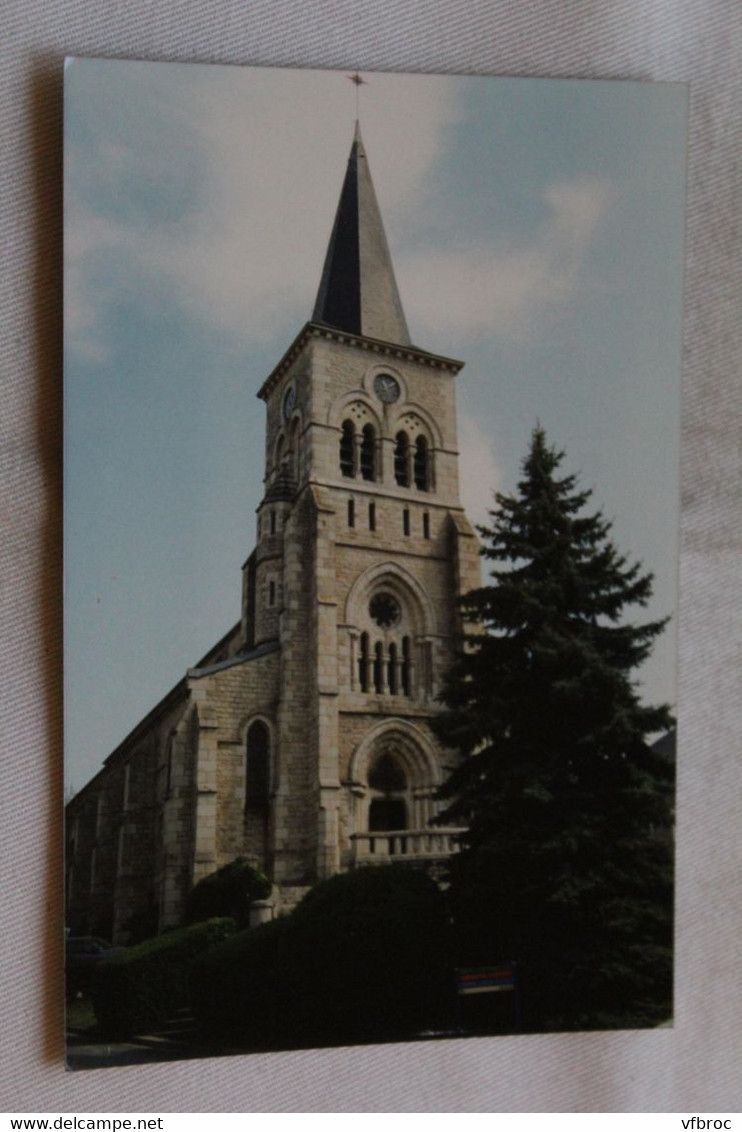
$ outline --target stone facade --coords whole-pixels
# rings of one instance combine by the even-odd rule
[[[256,546],[243,568],[242,609],[239,623],[132,732],[68,808],[67,860],[68,924],[74,933],[92,932],[120,941],[179,923],[186,895],[193,883],[242,854],[271,876],[278,908],[289,908],[310,885],[343,869],[395,859],[434,864],[452,850],[452,832],[431,827],[436,790],[453,755],[439,747],[429,726],[458,625],[456,598],[479,583],[478,543],[459,501],[455,382],[461,363],[409,346],[404,325],[395,343],[364,333],[362,300],[359,330],[325,323],[319,306],[258,394],[266,404],[265,495],[257,514]],[[368,168],[360,165],[356,223],[375,228],[374,279],[358,278],[359,292],[379,301],[391,285],[378,286],[378,272],[392,272],[377,238],[380,219],[362,195]],[[332,297],[332,256],[346,254],[334,235],[320,295]],[[366,158],[356,139],[348,168]]]

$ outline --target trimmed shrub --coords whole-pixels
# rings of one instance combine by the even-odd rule
[[[242,857],[238,858],[198,882],[188,895],[184,919],[187,924],[200,922],[216,917],[231,917],[240,927],[247,926],[249,915],[249,906],[252,901],[268,898],[271,891],[271,883],[263,874],[254,868]]]
[[[294,972],[287,970],[291,950],[285,940],[291,929],[291,917],[285,917],[239,932],[200,958],[194,966],[191,981],[191,1006],[196,1021],[204,1037],[212,1042],[233,1043],[261,1049],[285,1048],[284,1035],[291,1030],[293,988],[297,980]]]
[[[104,1036],[119,1040],[135,1033],[141,1033],[164,1021],[177,1010],[189,1004],[189,974],[196,958],[235,931],[235,922],[227,918],[214,920],[169,932],[132,947],[100,964],[93,980],[92,999],[97,1021]]]
[[[205,1032],[253,1048],[289,1048],[402,1039],[450,1024],[449,928],[445,899],[435,884],[424,872],[394,865],[359,870],[331,878],[310,891],[291,916],[236,935],[201,959],[192,980],[194,1014]]]

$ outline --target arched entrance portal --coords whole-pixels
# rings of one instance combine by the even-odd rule
[[[393,755],[387,752],[378,756],[369,773],[369,832],[406,830],[408,826],[407,780],[403,770]]]
[[[393,860],[435,859],[449,855],[454,849],[453,830],[434,827],[430,823],[437,809],[435,794],[440,781],[439,768],[431,738],[419,728],[403,719],[382,722],[371,729],[352,757],[348,800],[351,823],[351,865],[383,863]]]

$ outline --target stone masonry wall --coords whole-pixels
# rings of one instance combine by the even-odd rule
[[[198,720],[198,747],[196,760],[197,824],[194,852],[193,883],[240,856],[245,855],[261,870],[267,869],[271,862],[255,850],[259,847],[249,843],[245,811],[246,765],[246,739],[249,726],[258,719],[265,723],[274,747],[277,723],[280,653],[275,651],[204,676],[191,675],[189,682]]]
[[[165,708],[154,712],[108,759],[102,771],[69,803],[67,813],[68,924],[74,934],[97,934],[118,943],[153,933],[166,912],[168,859],[171,874],[181,874],[188,854],[188,769],[172,765],[171,736],[188,710],[185,692]],[[185,837],[173,838],[173,824],[184,827]]]

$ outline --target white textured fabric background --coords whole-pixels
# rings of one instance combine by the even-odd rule
[[[742,75],[742,4],[733,0],[262,0],[4,0],[0,17],[2,303],[0,307],[2,560],[0,564],[0,701],[2,708],[0,911],[2,926],[0,1001],[0,1111],[443,1112],[732,1111],[741,1109],[739,943],[741,932],[740,661],[741,634],[740,347],[740,79]],[[647,1032],[495,1039],[289,1054],[73,1073],[63,1070],[61,940],[61,202],[62,61],[65,54],[323,67],[675,80],[691,83],[682,470],[683,504],[681,573],[679,889],[676,1029]]]

